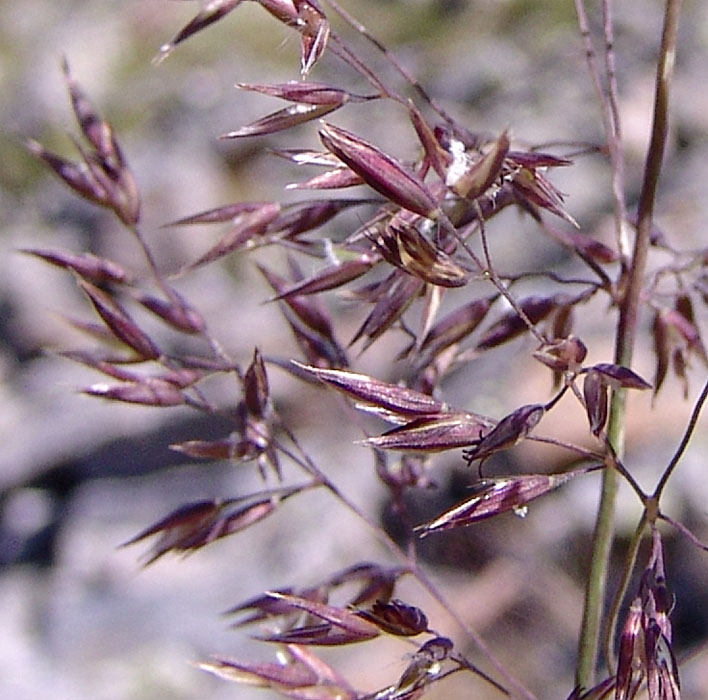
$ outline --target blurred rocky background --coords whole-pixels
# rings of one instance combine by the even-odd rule
[[[298,78],[298,38],[251,2],[187,42],[158,67],[151,62],[159,47],[194,15],[198,3],[147,0],[101,3],[84,0],[0,2],[0,609],[0,696],[17,700],[188,700],[265,697],[264,693],[224,683],[193,666],[213,653],[254,660],[268,658],[268,651],[230,628],[220,612],[271,587],[308,585],[360,560],[388,561],[388,554],[371,532],[323,493],[295,499],[265,523],[181,560],[170,556],[143,570],[138,546],[119,550],[119,545],[183,502],[250,492],[260,486],[254,467],[190,462],[167,447],[180,439],[221,437],[229,428],[182,409],[147,409],[90,399],[79,392],[98,378],[54,353],[86,342],[64,318],[91,316],[71,277],[18,252],[21,247],[85,250],[141,266],[137,245],[107,213],[78,200],[26,153],[22,143],[29,136],[68,156],[74,127],[60,66],[66,56],[78,81],[114,126],[142,190],[145,232],[163,270],[176,270],[209,248],[215,234],[206,230],[160,228],[168,221],[229,202],[297,196],[282,189],[302,174],[265,152],[263,147],[318,147],[315,126],[261,140],[219,141],[216,137],[274,110],[274,100],[236,91],[233,83],[278,81]],[[401,60],[441,103],[472,130],[495,134],[509,126],[519,143],[599,142],[600,114],[586,69],[572,3],[558,0],[342,0]],[[570,690],[597,481],[591,477],[537,504],[524,522],[513,517],[448,537],[430,536],[422,550],[445,594],[510,667],[543,699],[566,697]],[[677,63],[673,124],[657,217],[664,234],[679,248],[705,248],[708,201],[708,14],[700,0],[686,0]],[[271,379],[281,411],[317,461],[360,506],[397,532],[367,451],[354,443],[362,434],[341,401],[272,369]],[[266,356],[299,357],[278,310],[262,303],[270,293],[246,256],[183,276],[177,288],[203,312],[215,334],[231,354],[246,364],[256,342]],[[649,129],[654,67],[661,21],[659,3],[617,2],[617,63],[625,134],[629,204],[636,202]],[[692,656],[683,669],[684,699],[708,698],[708,557],[667,531],[669,583],[677,598],[674,617],[680,657]],[[688,401],[676,385],[667,385],[652,407],[650,395],[632,398],[628,464],[642,485],[652,485],[677,444],[707,369],[693,367]],[[525,402],[547,400],[549,378],[525,360],[531,345],[520,340],[503,357],[502,375],[484,357],[450,383],[446,399],[459,406],[498,416]],[[611,243],[610,186],[607,166],[596,156],[552,175],[584,231]],[[708,541],[707,429],[705,416],[672,483],[667,509]],[[565,271],[569,261],[526,219],[509,211],[491,226],[495,258],[507,269],[523,266]],[[407,663],[405,644],[375,642],[326,654],[354,685],[372,692],[395,681]],[[413,157],[411,130],[399,110],[367,103],[338,113],[337,119],[401,158]],[[433,474],[441,490],[416,496],[410,506],[421,521],[463,496],[470,478],[457,454],[437,458]],[[611,332],[605,308],[578,320],[578,330],[597,362],[611,360]],[[356,368],[393,381],[390,358],[401,349],[395,340],[376,344],[356,361]],[[430,697],[499,697],[479,680],[459,676],[438,685]],[[437,607],[412,585],[400,595],[426,609],[436,629],[461,641],[465,637]],[[521,447],[503,468],[533,471],[549,468],[549,452]],[[626,494],[619,511],[618,562],[639,513],[631,494]],[[311,79],[330,80],[333,72],[355,90],[363,85],[347,68],[328,58]],[[646,315],[635,370],[651,380],[654,367]],[[361,321],[361,313],[336,301],[340,338],[345,343]],[[355,36],[356,47],[392,80],[391,67]],[[583,416],[563,415],[563,431],[583,435]],[[222,402],[236,401],[235,386],[213,387]],[[553,434],[562,417],[550,417],[543,430]],[[258,260],[283,260],[264,251]]]

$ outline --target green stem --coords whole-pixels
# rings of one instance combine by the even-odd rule
[[[620,313],[616,340],[615,363],[630,367],[632,359],[655,201],[667,135],[669,98],[677,41],[678,22],[682,0],[666,0],[660,53],[657,69],[652,134],[644,170],[644,178],[639,202],[637,231],[631,263],[623,284],[625,291],[620,300]],[[602,492],[593,541],[593,551],[586,591],[576,681],[578,685],[588,689],[593,685],[601,638],[601,624],[605,603],[605,595],[610,555],[614,534],[614,512],[618,480],[618,472],[608,464],[604,474]],[[625,400],[624,391],[616,391],[613,396],[608,427],[608,440],[618,458],[622,460],[624,452]]]
[[[593,686],[601,636],[601,623],[605,597],[606,583],[614,531],[614,512],[618,481],[618,474],[609,461],[603,473],[602,492],[598,510],[593,538],[591,562],[587,580],[575,683],[582,688],[589,688]],[[615,392],[611,406],[608,437],[617,454],[623,453],[624,401],[624,392]]]

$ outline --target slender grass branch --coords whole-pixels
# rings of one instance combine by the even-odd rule
[[[624,164],[621,123],[619,111],[615,60],[613,18],[613,5],[611,0],[603,0],[603,29],[605,44],[605,50],[604,54],[607,80],[607,92],[606,109],[611,130],[608,134],[608,145],[612,166],[612,191],[614,199],[614,209],[615,231],[619,250],[623,257],[629,249],[629,244],[627,234],[627,216],[624,189]]]
[[[612,167],[612,188],[614,200],[614,211],[616,239],[623,266],[625,268],[629,257],[629,245],[626,234],[626,210],[623,189],[623,166],[620,127],[617,104],[617,93],[614,66],[613,38],[611,0],[603,0],[605,47],[605,64],[608,86],[604,85],[598,64],[597,53],[593,41],[584,0],[575,0],[576,13],[581,34],[584,44],[589,73],[600,105],[609,156]]]
[[[692,437],[694,432],[703,407],[708,396],[708,381],[706,381],[693,409],[689,423],[684,433],[683,437],[672,458],[664,471],[658,484],[653,494],[654,499],[659,500],[668,481],[674,470],[684,453]]]
[[[517,679],[510,673],[508,669],[494,654],[491,649],[477,632],[463,619],[420,566],[415,557],[401,549],[395,541],[363,510],[328,477],[315,463],[300,444],[296,436],[285,425],[281,424],[288,438],[296,447],[303,459],[299,459],[289,451],[285,451],[318,482],[322,484],[340,502],[375,533],[378,538],[398,559],[402,561],[424,589],[436,600],[472,641],[509,686],[513,688],[513,692],[495,681],[489,680],[497,689],[502,689],[504,693],[513,698],[523,698],[527,700],[536,700],[535,696]]]
[[[449,123],[454,123],[454,119],[438,104],[418,81],[412,76],[391,51],[374,36],[371,33],[362,23],[357,20],[338,3],[334,0],[327,0],[327,2],[338,15],[376,48],[379,52],[383,54],[392,66],[417,93],[419,97],[433,109],[443,119]]]

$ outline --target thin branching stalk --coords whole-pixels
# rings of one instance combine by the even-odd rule
[[[384,55],[389,62],[394,68],[417,93],[421,99],[429,105],[442,118],[449,123],[453,123],[454,119],[432,98],[419,81],[414,78],[391,51],[375,37],[371,33],[366,27],[343,8],[339,3],[334,0],[327,0],[327,2],[338,15],[367,40],[380,52]]]
[[[519,316],[528,328],[530,333],[543,345],[546,340],[530,320],[525,312],[510,293],[507,288],[499,277],[492,263],[483,215],[478,201],[474,202],[478,217],[480,236],[486,264],[485,272],[494,285],[509,302],[514,310]]]
[[[612,130],[608,134],[608,145],[612,167],[612,189],[614,200],[614,213],[616,237],[620,252],[623,256],[629,249],[629,245],[627,233],[627,216],[624,189],[624,162],[621,121],[619,112],[614,43],[614,36],[613,5],[612,0],[603,0],[603,30],[605,42],[605,61],[607,81],[607,104],[608,118]]]
[[[527,700],[536,700],[535,696],[521,683],[495,655],[480,635],[463,619],[420,566],[414,554],[404,552],[388,534],[320,469],[300,444],[296,436],[284,425],[285,432],[300,454],[301,458],[287,450],[286,453],[309,473],[317,482],[322,484],[333,496],[374,532],[379,539],[409,570],[431,597],[435,599],[460,627],[505,681],[513,688],[513,692],[487,676],[482,677],[512,698],[523,698]]]
[[[602,117],[612,169],[612,188],[614,203],[615,230],[617,243],[623,265],[627,264],[630,250],[626,232],[626,209],[623,189],[624,171],[622,151],[621,132],[617,102],[617,90],[614,59],[612,9],[611,0],[603,0],[603,11],[605,43],[605,67],[607,75],[607,88],[603,83],[598,63],[597,54],[593,41],[584,0],[575,0],[575,4],[579,27],[584,44],[589,71],[596,94],[601,107]]]
[[[708,552],[708,546],[703,542],[683,524],[660,512],[656,518],[666,522],[672,526],[681,534],[685,537],[695,546],[703,551]]]
[[[495,287],[510,305],[526,326],[531,334],[535,336],[542,345],[546,340],[540,333],[500,278],[492,264],[486,238],[484,218],[479,202],[475,200],[473,204],[477,214],[477,224],[479,228],[485,257],[485,264],[472,249],[444,212],[440,211],[439,220],[444,231],[452,235],[470,257],[485,278],[490,280]]]
[[[694,406],[689,422],[682,439],[671,460],[664,471],[654,492],[652,498],[658,501],[659,500],[668,481],[678,463],[685,452],[692,437],[705,402],[708,397],[708,380],[704,385],[699,397]]]

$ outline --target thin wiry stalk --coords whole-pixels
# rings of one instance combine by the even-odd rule
[[[642,503],[646,502],[647,496],[641,488],[636,480],[633,476],[627,469],[614,451],[612,445],[608,440],[607,447],[607,452],[608,464],[610,464],[612,469],[617,471],[625,480],[634,491]]]
[[[593,288],[592,295],[601,288],[596,280],[587,279],[579,277],[564,277],[552,271],[544,270],[527,272],[517,275],[504,275],[502,278],[509,282],[516,282],[521,280],[536,279],[547,279],[560,285],[580,285]]]
[[[672,458],[669,464],[664,471],[652,497],[658,501],[662,494],[667,482],[684,453],[692,437],[704,404],[708,396],[708,382],[707,380],[693,409],[689,423],[684,433],[683,437]]]
[[[579,27],[585,48],[588,68],[601,109],[602,118],[612,169],[612,183],[616,239],[623,266],[627,264],[630,248],[626,232],[626,209],[623,188],[623,164],[619,115],[617,107],[617,89],[614,62],[611,1],[603,0],[604,31],[605,37],[605,65],[607,74],[608,88],[604,87],[597,61],[597,53],[593,42],[584,0],[575,0],[575,4]]]
[[[508,302],[527,327],[530,333],[543,345],[546,340],[533,324],[499,277],[492,263],[487,241],[486,230],[483,213],[477,199],[474,203],[477,214],[480,234],[485,258],[486,266],[483,265],[479,259],[473,252],[467,243],[450,223],[454,234],[465,250],[472,258],[475,263]],[[450,222],[444,216],[443,221]]]
[[[606,107],[608,111],[608,116],[612,129],[608,136],[608,144],[612,166],[612,190],[615,204],[614,208],[615,228],[619,251],[623,256],[629,249],[629,243],[627,237],[627,216],[624,189],[624,164],[621,123],[618,105],[618,93],[615,64],[613,19],[612,4],[611,0],[603,0],[603,28],[605,43],[605,59],[607,83],[607,96]]]
[[[575,251],[576,253],[583,261],[599,278],[601,282],[600,287],[609,291],[612,289],[612,281],[609,276],[601,266],[588,255],[580,251]],[[547,224],[541,219],[541,224],[544,229],[548,230]],[[588,283],[597,286],[596,282],[593,281]]]
[[[334,0],[327,0],[328,3],[336,13],[373,45],[376,49],[384,55],[394,68],[417,93],[421,99],[437,112],[442,119],[449,123],[454,123],[454,119],[434,100],[418,81],[410,74],[391,51],[370,33],[368,29],[345,10],[339,3]]]
[[[588,461],[598,461],[602,462],[604,459],[604,455],[598,452],[593,451],[583,447],[554,437],[550,437],[534,434],[530,434],[527,439],[532,442],[536,442],[550,445],[567,450],[575,454],[579,460]],[[574,385],[572,383],[569,388],[573,389]]]
[[[624,297],[620,301],[620,314],[616,339],[615,362],[624,366],[631,366],[638,319],[640,297],[643,285],[656,194],[668,127],[669,95],[675,55],[681,0],[667,0],[665,7],[664,24],[657,72],[652,133],[644,171],[644,179],[640,198],[637,231],[632,259],[628,271]],[[576,677],[577,685],[588,688],[593,686],[600,644],[601,624],[609,565],[609,559],[614,533],[613,521],[618,479],[617,470],[610,468],[604,472],[602,492],[593,541],[593,551],[586,592]],[[608,439],[619,459],[624,455],[624,443],[626,391],[614,391],[610,412]]]
[[[179,299],[161,271],[150,247],[141,231],[137,225],[125,226],[139,243],[140,249],[144,257],[151,275],[156,285],[169,301],[179,303]],[[207,342],[215,357],[221,360],[235,372],[240,381],[243,381],[243,374],[240,368],[226,352],[218,340],[214,337],[204,328],[199,335]],[[189,390],[194,394],[194,398],[184,393],[185,404],[199,411],[213,415],[217,415],[224,412],[212,404],[199,387],[193,385]],[[167,369],[178,369],[182,366],[169,357],[162,356],[161,362]]]
[[[504,694],[508,696],[508,692],[480,669],[470,662],[463,656],[456,656],[452,659],[460,664],[459,668],[452,669],[436,676],[436,682],[456,673],[463,671],[470,671],[480,676]]]
[[[685,526],[681,523],[662,513],[659,513],[657,517],[673,526],[680,533],[684,536],[693,544],[704,551],[708,552],[708,546],[704,543]]]
[[[137,240],[147,263],[151,274],[155,282],[162,292],[170,299],[173,294],[158,266],[152,251],[139,228],[134,225],[128,227],[129,230]]]
[[[301,445],[294,434],[285,426],[281,424],[288,438],[296,447],[302,458],[299,458],[290,451],[284,451],[328,490],[340,502],[375,533],[378,538],[397,558],[403,562],[425,590],[438,602],[465,633],[510,687],[514,688],[513,692],[490,678],[482,677],[510,697],[537,700],[535,696],[517,679],[512,675],[504,664],[499,660],[477,632],[457,612],[429,577],[420,567],[415,556],[403,551],[395,541],[364,511],[342,491],[316,464]],[[283,449],[281,444],[278,449]]]
[[[410,570],[425,589],[445,610],[467,635],[479,646],[478,635],[470,625],[455,611],[447,600],[440,592],[435,584],[416,562]],[[486,644],[482,641],[481,651],[510,686],[514,688],[514,693],[484,674],[482,678],[487,681],[500,691],[513,698],[524,698],[528,700],[537,700],[536,696],[521,684],[508,670],[505,665],[498,661]]]
[[[529,332],[538,340],[541,345],[545,344],[546,340],[531,321],[520,305],[518,305],[513,297],[499,277],[492,263],[486,233],[486,228],[484,224],[483,218],[480,218],[480,235],[486,263],[486,271],[494,285],[511,304],[515,311],[523,321],[528,328]]]
[[[382,96],[394,99],[399,102],[404,103],[403,98],[392,93],[381,81],[372,70],[371,70],[361,61],[356,56],[339,37],[336,33],[332,33],[329,38],[332,43],[332,50],[362,75],[375,87],[381,92]]]

